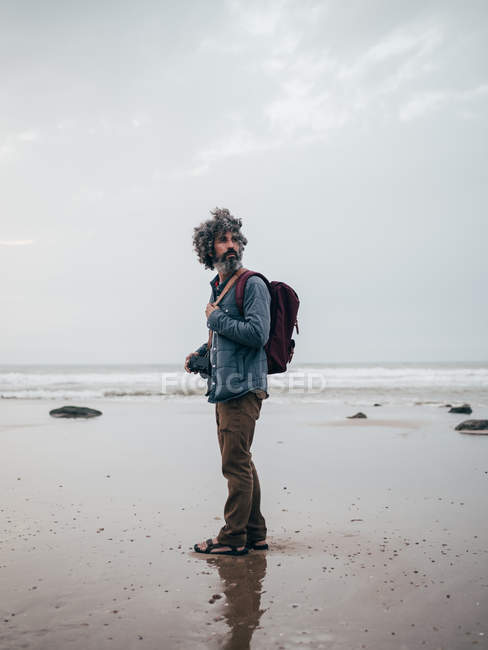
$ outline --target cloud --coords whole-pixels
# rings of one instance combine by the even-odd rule
[[[172,173],[172,178],[180,178],[188,176],[198,176],[207,173],[213,165],[225,159],[233,157],[251,154],[258,151],[267,151],[280,145],[277,140],[259,138],[252,132],[241,129],[237,129],[208,148],[200,151],[193,157],[193,164],[189,168]]]
[[[472,89],[465,91],[460,94],[460,98],[468,101],[475,100],[479,98],[483,98],[488,96],[488,83],[484,83]]]
[[[145,113],[138,113],[132,117],[131,122],[132,126],[136,129],[140,128],[149,124],[150,120],[149,116]]]
[[[10,159],[10,158],[14,156],[16,150],[15,149],[11,143],[6,143],[0,146],[0,161],[6,161]]]
[[[60,120],[56,125],[56,128],[60,131],[67,131],[72,129],[76,126],[76,122],[74,119],[70,118]]]
[[[106,196],[106,194],[104,190],[96,188],[82,188],[72,197],[73,201],[80,202],[93,203],[97,203],[103,201]]]
[[[23,246],[30,245],[34,243],[34,240],[0,240],[0,245],[3,246]]]
[[[449,94],[445,92],[425,92],[416,96],[405,104],[399,111],[399,119],[402,121],[409,121],[427,114],[436,110],[447,102],[449,97]]]
[[[385,103],[385,98],[396,94],[407,81],[423,76],[431,69],[430,60],[432,53],[443,42],[442,29],[438,26],[414,25],[408,28],[394,29],[347,63],[335,57],[328,51],[309,52],[285,54],[265,63],[266,72],[279,80],[281,92],[264,110],[273,130],[281,131],[286,140],[294,137],[305,140],[323,139],[330,130],[343,128],[347,123],[369,110],[376,110]]]
[[[8,133],[4,138],[3,143],[0,144],[0,160],[5,162],[14,158],[20,152],[22,147],[34,142],[40,139],[40,133],[36,130],[33,129],[24,131]]]
[[[211,53],[222,55],[237,55],[242,53],[246,48],[244,44],[242,43],[225,42],[216,38],[207,37],[200,42],[198,48],[202,54]]]
[[[265,113],[269,120],[272,129],[288,141],[293,135],[305,132],[324,135],[328,130],[341,128],[350,118],[350,110],[336,101],[332,94],[325,90],[317,92],[313,85],[300,82],[297,78],[283,87],[283,96],[273,102],[265,108]]]
[[[421,75],[423,69],[429,70],[430,66],[424,67],[426,61],[442,43],[444,39],[442,25],[423,24],[411,24],[407,27],[395,28],[367,49],[364,53],[360,54],[352,64],[341,67],[339,78],[355,77],[360,79],[381,65],[389,64],[397,67],[393,69],[394,75],[398,82],[403,81],[415,75]],[[387,79],[390,71],[385,70]],[[394,86],[390,86],[392,90]]]
[[[256,52],[256,45],[262,45],[265,49],[270,48],[277,54],[282,51],[290,52],[294,50],[300,38],[297,26],[311,25],[315,23],[319,14],[323,10],[322,5],[313,6],[309,3],[303,4],[290,2],[286,0],[268,0],[264,3],[248,0],[244,2],[237,0],[228,0],[226,4],[228,15],[228,19],[224,33],[204,37],[199,46],[199,50],[203,53],[213,53],[237,56],[247,52],[251,58]]]
[[[470,107],[473,102],[488,97],[488,84],[482,84],[473,88],[461,91],[434,91],[419,93],[415,95],[405,104],[399,109],[399,119],[402,121],[409,121],[423,117],[428,114],[434,112],[447,105],[460,106],[461,110],[460,114],[463,118],[472,119],[476,118],[476,114]]]
[[[254,4],[251,2],[240,2],[237,0],[229,0],[228,7],[233,18],[243,30],[254,36],[272,36],[277,30],[279,24],[287,13],[283,11],[286,5],[284,0],[275,0],[270,2]]]
[[[220,137],[194,154],[192,162],[179,176],[205,174],[222,160],[287,146],[326,140],[330,133],[365,119],[375,121],[380,114],[383,119],[408,121],[444,108],[453,98],[465,104],[488,94],[487,83],[467,91],[438,89],[434,80],[445,78],[445,49],[461,46],[450,38],[441,16],[417,19],[393,28],[361,47],[349,40],[345,47],[335,47],[323,36],[333,15],[323,4],[297,3],[278,0],[262,3],[228,0],[230,22],[222,39],[206,38],[201,45],[202,57],[208,52],[216,51],[239,55],[245,50],[248,54],[247,65],[270,92],[256,97],[252,109],[241,115],[238,129],[230,124],[228,136]],[[464,107],[463,117],[473,114]]]
[[[31,130],[27,131],[21,132],[17,134],[17,139],[21,142],[33,142],[38,140],[39,139],[39,135],[38,131]]]

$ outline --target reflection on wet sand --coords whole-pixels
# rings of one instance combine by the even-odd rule
[[[262,586],[266,571],[267,561],[264,553],[251,552],[248,556],[241,558],[218,557],[208,558],[207,563],[217,568],[223,584],[223,591],[227,600],[223,603],[223,611],[222,615],[231,631],[223,639],[221,647],[225,650],[248,650],[254,630],[258,627],[261,616],[265,610],[260,609]]]

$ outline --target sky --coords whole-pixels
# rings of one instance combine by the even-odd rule
[[[217,205],[242,218],[247,241],[243,265],[294,287],[300,300],[296,363],[488,361],[488,138],[488,5],[484,0],[456,1],[395,0],[253,1],[236,0],[128,1],[4,0],[0,5],[0,363],[178,363],[207,339],[205,310],[215,272],[203,269],[192,247],[192,232]]]

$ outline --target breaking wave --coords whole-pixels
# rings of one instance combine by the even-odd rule
[[[309,364],[295,367],[286,373],[268,376],[268,388],[270,395],[324,401],[341,399],[374,400],[388,403],[405,402],[428,404],[442,403],[448,400],[471,400],[483,404],[488,401],[488,364],[383,364],[339,365]],[[177,366],[0,366],[0,399],[104,400],[119,399],[140,400],[203,396],[206,391],[206,381],[197,376],[186,373]]]

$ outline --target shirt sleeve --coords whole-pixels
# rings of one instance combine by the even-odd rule
[[[195,353],[200,356],[204,355],[207,351],[208,346],[208,342],[207,341],[201,345],[196,351]]]
[[[263,347],[268,340],[270,327],[270,305],[271,299],[269,291],[263,280],[258,276],[252,276],[246,282],[243,305],[244,321],[233,318],[219,309],[213,311],[208,318],[207,326],[214,331],[240,344],[255,348]]]

